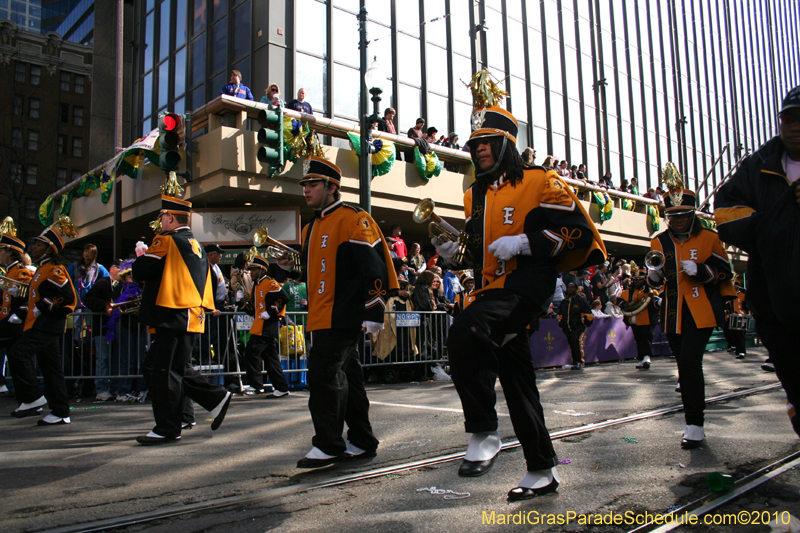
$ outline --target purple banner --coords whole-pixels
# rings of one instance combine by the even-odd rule
[[[632,330],[625,325],[622,318],[596,318],[586,332],[584,357],[586,362],[611,361],[636,358],[637,353],[636,345]],[[560,328],[556,319],[543,319],[539,321],[540,329],[534,333],[531,339],[531,350],[535,368],[562,366],[571,362],[571,356],[566,337]],[[653,346],[654,355],[667,355],[671,353],[666,342],[666,338],[660,334],[660,329],[656,327]]]

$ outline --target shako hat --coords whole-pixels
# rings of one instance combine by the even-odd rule
[[[341,185],[341,169],[337,166],[323,157],[312,155],[305,160],[304,165],[304,177],[298,182],[302,186],[305,182],[316,181],[326,181],[340,187]]]
[[[250,267],[256,266],[262,268],[266,270],[270,267],[267,259],[263,256],[257,255],[252,260],[250,263]]]
[[[47,244],[54,250],[56,254],[61,253],[65,245],[64,237],[72,238],[77,237],[78,233],[77,229],[67,215],[61,215],[54,224],[45,229],[39,236],[34,238]]]
[[[518,132],[518,122],[511,113],[499,106],[503,97],[508,96],[508,92],[502,90],[494,83],[488,70],[484,69],[474,75],[468,86],[473,94],[473,112],[471,118],[472,131],[469,140],[482,137],[499,136],[509,138],[515,145]]]

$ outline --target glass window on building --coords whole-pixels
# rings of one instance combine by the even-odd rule
[[[12,113],[15,115],[21,116],[23,112],[24,98],[20,96],[15,95],[13,100],[12,109]]]
[[[426,21],[425,28],[427,42],[436,44],[446,48],[446,34],[447,24],[445,16],[446,13],[444,0],[425,0],[424,5],[424,17]]]
[[[328,62],[322,59],[298,52],[295,56],[296,60],[295,71],[296,78],[295,82],[297,87],[306,89],[307,97],[307,101],[311,104],[313,109],[322,110],[323,114],[330,114],[327,108],[328,96],[327,87],[328,71]]]
[[[75,75],[74,80],[74,92],[77,94],[84,94],[85,86],[85,76]]]
[[[471,44],[470,29],[469,14],[467,9],[452,9],[452,4],[449,19],[451,30],[451,38],[453,51],[469,56],[471,53]]]
[[[33,151],[38,151],[39,132],[37,131],[28,131],[27,149]]]
[[[12,132],[11,145],[14,148],[23,148],[23,134],[21,128],[12,128]]]
[[[210,0],[211,4],[212,12],[212,22],[216,21],[223,17],[227,13],[228,7],[228,0]]]
[[[82,138],[74,137],[72,144],[72,155],[75,157],[82,157]]]
[[[526,4],[526,8],[527,22],[529,27],[539,31],[541,31],[541,9],[540,0],[524,0]]]
[[[142,85],[143,89],[143,97],[142,114],[145,116],[149,116],[152,112],[152,104],[153,77],[153,73],[151,72],[144,76]]]
[[[175,48],[178,49],[186,43],[186,27],[187,23],[186,16],[186,0],[177,0],[175,22],[176,26],[175,39]]]
[[[391,28],[372,22],[367,22],[367,29],[368,35],[371,36],[368,48],[368,68],[375,57],[377,59],[382,69],[388,78],[392,78],[391,66],[392,64],[392,51]]]
[[[448,98],[431,93],[428,93],[428,111],[426,119],[426,128],[431,127],[436,127],[438,131],[437,136],[447,136],[449,132],[449,123]]]
[[[529,146],[528,139],[528,123],[520,121],[516,144],[519,151],[522,151]]]
[[[498,78],[503,79],[497,71],[506,71],[504,48],[505,46],[505,36],[503,30],[503,18],[501,13],[490,8],[486,8],[486,25],[487,29],[483,32],[486,38],[488,55],[488,63],[492,70]]]
[[[192,109],[197,109],[205,103],[205,85],[201,85],[193,90],[192,89],[190,103]]]
[[[543,52],[542,35],[539,31],[529,30],[528,41],[528,54],[530,66],[530,71],[531,81],[539,84],[544,85],[545,74],[543,64]]]
[[[545,129],[534,126],[533,129],[533,142],[532,147],[537,150],[537,158],[542,162],[547,154],[548,147],[547,142],[547,133]]]
[[[508,17],[517,21],[522,22],[523,18],[522,11],[522,0],[507,0],[506,5],[506,11]]]
[[[353,13],[358,13],[360,9],[360,4],[359,0],[333,0],[333,5],[350,11]]]
[[[227,19],[215,24],[210,30],[210,40],[209,44],[211,49],[211,73],[215,74],[225,70],[227,63]]]
[[[34,219],[38,218],[38,212],[37,199],[27,198],[25,200],[25,206],[24,210],[26,218],[30,219]]]
[[[534,125],[546,128],[547,126],[547,114],[545,91],[544,87],[533,84],[531,87],[531,103],[532,107],[531,112],[531,117]]]
[[[77,126],[83,126],[84,108],[79,106],[75,106],[73,110],[73,124]]]
[[[30,72],[30,84],[35,85],[39,85],[41,78],[41,66],[31,65]]]
[[[548,67],[547,78],[549,81],[549,87],[551,91],[561,94],[563,90],[562,85],[562,77],[561,60],[560,45],[558,41],[549,37],[547,40],[547,56],[548,60],[547,69]]]
[[[510,82],[510,100],[513,114],[518,121],[528,121],[527,90],[528,85],[524,79],[513,76],[512,75],[509,80]]]
[[[409,0],[397,6],[396,18],[397,28],[400,31],[415,37],[419,37],[419,29],[420,21],[419,4],[417,0]]]
[[[566,70],[566,95],[572,98],[580,98],[579,70],[577,69],[578,61],[578,55],[575,49],[569,47],[565,47],[564,50]]]
[[[191,44],[192,69],[191,86],[194,87],[204,82],[206,78],[206,35],[204,34],[196,38]]]
[[[333,60],[357,67],[359,67],[360,62],[358,22],[355,16],[339,9],[333,9]]]
[[[78,179],[79,179],[84,175],[78,170],[72,170],[71,173],[70,181],[73,182]]]
[[[164,61],[158,68],[158,102],[157,106],[161,108],[167,105],[169,97],[169,82],[170,78],[169,73],[169,61]]]
[[[399,131],[401,135],[405,132],[414,127],[416,119],[421,116],[421,91],[417,88],[402,84],[399,84],[398,107]]]
[[[552,131],[565,135],[564,99],[561,95],[550,92],[550,127]]]
[[[426,57],[427,69],[427,86],[429,90],[444,95],[449,95],[448,87],[447,64],[447,53],[445,49],[434,45],[428,45]]]
[[[176,99],[172,107],[172,112],[179,114],[184,114],[185,112],[185,99],[186,98],[183,97]]]
[[[552,133],[552,138],[553,146],[551,154],[560,160],[566,158],[566,137],[562,134],[556,133]]]
[[[421,86],[420,40],[401,33],[397,33],[398,59],[398,79],[402,82],[417,86]]]
[[[67,149],[67,137],[63,135],[58,135],[57,142],[57,154],[62,155],[66,155]]]
[[[297,0],[295,4],[296,8],[295,14],[296,20],[303,20],[303,30],[297,39],[296,46],[297,50],[307,52],[325,58],[327,57],[327,34],[328,30],[327,17],[327,10],[325,4],[315,0]]]
[[[186,47],[185,47],[175,53],[175,75],[173,79],[174,81],[174,94],[176,98],[182,96],[186,90],[186,78],[184,74],[186,71]]]
[[[525,77],[525,50],[523,34],[524,28],[521,22],[510,19],[508,21],[508,42],[509,64],[509,72],[513,75],[523,78]]]
[[[470,58],[456,53],[452,53],[453,73],[454,99],[472,103],[472,98],[470,90],[464,84],[469,82],[473,74],[471,64]]]
[[[144,60],[144,66],[143,71],[146,72],[153,68],[153,58],[155,49],[154,42],[154,22],[155,16],[154,12],[147,15],[145,21]]]
[[[368,15],[368,19],[387,25],[391,25],[391,2],[387,2],[386,0],[366,0],[366,7]],[[360,9],[359,2],[345,2],[349,4],[355,4],[355,9],[354,10],[346,5],[340,6],[358,13]],[[427,1],[426,3],[426,10],[427,8]]]
[[[630,120],[630,97],[628,87],[628,81],[627,75],[619,74],[618,81],[618,88],[617,93],[619,97],[620,107],[618,116],[625,120]]]
[[[39,118],[40,103],[40,99],[36,98],[29,98],[29,118]]]
[[[36,185],[37,178],[38,172],[38,165],[26,165],[26,185]]]
[[[544,7],[544,18],[542,21],[542,30],[546,32],[547,36],[557,39],[559,38],[559,30],[558,7],[556,0],[541,0]]]
[[[569,146],[570,150],[569,156],[565,157],[568,162],[568,167],[571,167],[573,165],[579,165],[583,158],[582,152],[584,144],[580,139],[571,138],[569,142]]]
[[[170,28],[171,24],[170,17],[170,10],[171,2],[168,0],[161,3],[160,12],[160,25],[159,48],[159,61],[162,61],[169,56],[170,48]]]
[[[60,76],[60,91],[70,91],[70,83],[71,79],[70,77],[70,73],[61,71]]]
[[[194,0],[193,5],[194,5],[193,20],[193,35],[197,35],[205,30],[207,22],[207,0]]]
[[[67,175],[67,170],[62,168],[58,168],[56,174],[56,181],[55,183],[57,188],[65,187],[66,183]]]
[[[360,79],[359,70],[342,65],[334,64],[333,72],[336,88],[333,95],[334,115],[355,119],[359,117]]]
[[[15,82],[24,83],[26,78],[26,64],[21,62],[17,61],[15,65],[15,74],[14,78]]]
[[[235,30],[233,36],[233,56],[235,62],[249,54],[251,41],[251,6],[249,0],[235,9],[233,13],[233,23]],[[301,35],[305,36],[305,31]],[[303,20],[306,20],[304,16]]]
[[[567,100],[568,106],[568,115],[569,133],[572,138],[580,139],[582,135],[581,128],[581,114],[580,116],[581,106],[577,100],[569,99]]]
[[[597,145],[597,138],[596,108],[589,106],[584,106],[585,126],[584,141],[588,144]]]
[[[455,129],[454,130],[459,136],[459,144],[465,145],[468,140],[471,133],[471,119],[472,105],[463,102],[455,101],[454,104],[454,125]]]

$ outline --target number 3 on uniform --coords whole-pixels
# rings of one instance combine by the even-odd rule
[[[692,287],[692,294],[693,298],[699,298],[700,296],[698,287]]]
[[[497,258],[497,262],[499,266],[499,268],[495,270],[495,275],[497,276],[501,276],[505,274],[506,272],[506,261]]]
[[[325,290],[325,281],[321,281],[320,284],[319,291],[318,289],[318,294],[323,294]]]

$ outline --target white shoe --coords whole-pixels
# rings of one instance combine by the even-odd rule
[[[271,396],[277,398],[289,395],[291,393],[288,391],[280,391],[276,389],[272,392]]]
[[[572,369],[573,367],[573,365],[571,364],[566,364],[561,366],[562,369]]]
[[[110,393],[106,392],[101,392],[96,395],[96,400],[105,402],[115,398]]]
[[[5,385],[0,385],[0,394],[7,393],[8,391],[8,389],[6,385],[4,384]]]
[[[28,403],[21,403],[15,412],[19,412],[28,411],[34,409],[38,409],[44,406],[47,402],[46,397],[42,396],[35,401]]]
[[[47,426],[63,424],[70,424],[71,422],[69,417],[62,418],[56,416],[52,414],[48,414],[48,415],[38,421],[37,424],[39,426]]]

